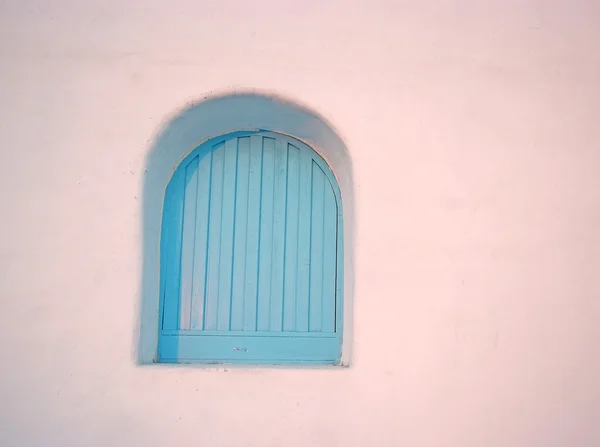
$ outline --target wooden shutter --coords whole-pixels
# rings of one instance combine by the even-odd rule
[[[302,362],[337,363],[341,352],[342,292],[342,240],[341,200],[335,178],[326,163],[314,150],[297,140],[275,133],[243,132],[211,140],[192,152],[177,169],[166,191],[161,242],[161,299],[159,361],[193,362],[291,363]]]

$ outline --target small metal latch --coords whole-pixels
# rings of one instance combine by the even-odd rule
[[[247,348],[233,347],[233,350],[236,351],[246,352],[248,351]]]

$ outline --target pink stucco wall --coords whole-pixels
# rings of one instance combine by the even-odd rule
[[[0,446],[276,446],[551,447],[600,445],[600,174],[600,50],[600,6],[591,1],[305,1],[139,1],[37,2],[31,0],[0,3],[0,279],[0,398]],[[137,365],[141,262],[141,199],[146,156],[160,130],[181,108],[208,95],[253,89],[273,92],[306,105],[332,122],[348,148],[354,168],[356,220],[353,366],[335,369],[202,368]]]

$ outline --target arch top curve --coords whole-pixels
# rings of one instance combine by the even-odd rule
[[[211,138],[197,146],[191,152],[184,156],[183,160],[176,166],[173,178],[179,174],[197,157],[201,158],[222,147],[225,141],[242,138],[259,136],[284,141],[296,148],[302,151],[310,154],[310,156],[326,177],[334,195],[338,209],[338,213],[341,213],[342,207],[341,192],[338,183],[337,177],[328,163],[317,151],[306,143],[291,136],[283,133],[260,129],[261,130],[237,131]]]
[[[349,366],[351,356],[354,283],[354,186],[352,162],[347,146],[332,125],[315,111],[294,101],[271,94],[249,92],[206,97],[172,116],[160,129],[146,157],[146,174],[143,181],[142,215],[143,263],[142,267],[139,339],[137,362],[143,364],[156,361],[156,347],[158,338],[159,282],[157,275],[159,268],[160,223],[162,212],[162,201],[166,188],[178,167],[204,143],[214,138],[226,137],[239,132],[247,133],[271,132],[296,140],[312,149],[323,161],[326,173],[332,176],[329,180],[340,199],[344,225],[344,282],[344,329],[341,365]]]
[[[180,161],[194,148],[206,140],[238,131],[270,131],[290,136],[307,144],[325,159],[339,181],[344,181],[345,177],[353,178],[353,170],[351,158],[348,148],[333,126],[323,117],[316,112],[293,101],[274,95],[250,93],[214,96],[189,106],[177,115],[160,131],[148,157],[148,163],[169,156],[174,157],[174,161]]]

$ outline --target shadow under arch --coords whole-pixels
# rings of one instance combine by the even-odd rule
[[[351,158],[347,147],[330,123],[315,112],[288,100],[276,96],[251,93],[210,97],[188,107],[176,114],[159,132],[146,158],[142,195],[142,263],[139,305],[139,319],[136,332],[137,352],[133,361],[139,364],[149,364],[156,361],[158,337],[160,251],[160,234],[163,204],[166,187],[173,173],[184,157],[202,143],[210,138],[240,130],[266,130],[286,134],[306,143],[320,154],[330,166],[338,182],[343,203],[344,238],[344,334],[341,363],[346,366],[350,364],[353,330],[355,206],[353,172]]]

